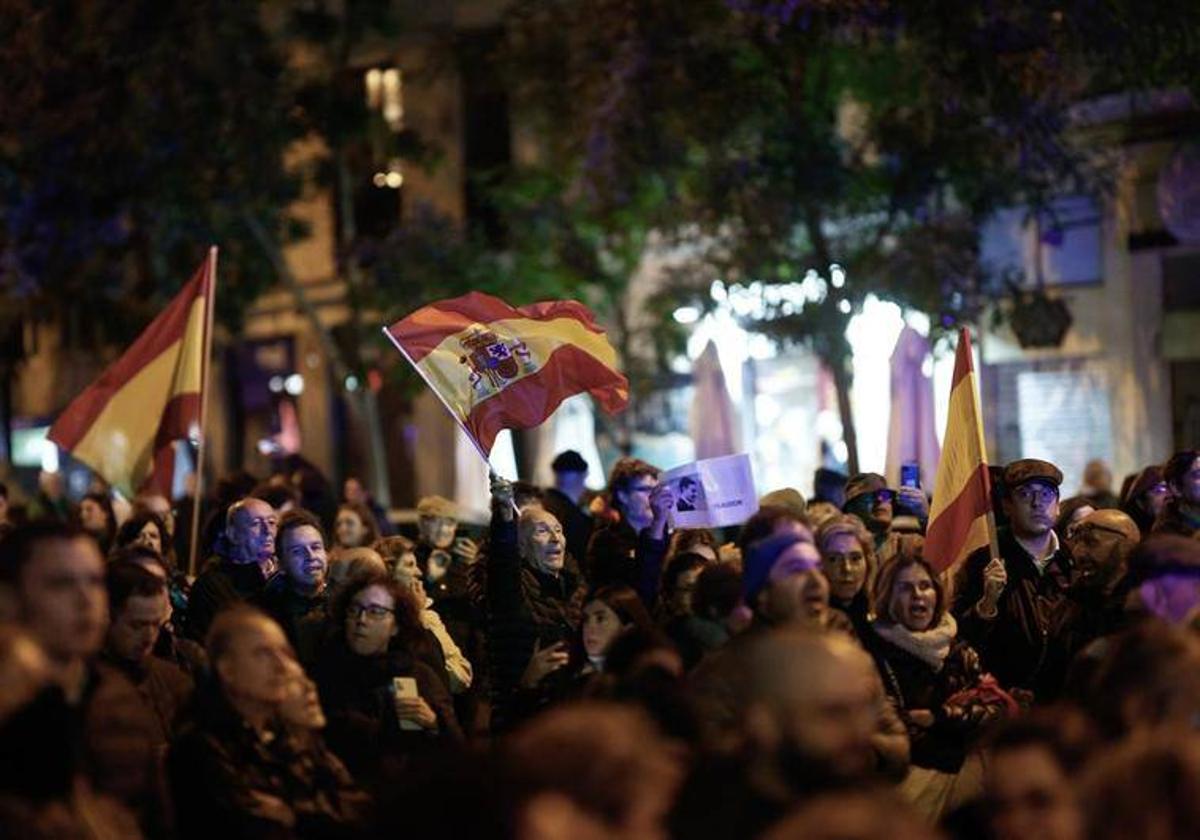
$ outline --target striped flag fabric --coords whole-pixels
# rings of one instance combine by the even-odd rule
[[[200,420],[201,395],[206,362],[207,332],[210,328],[209,308],[215,279],[216,251],[214,247],[191,279],[162,312],[146,328],[124,354],[109,367],[60,414],[47,437],[128,496],[151,488],[169,496],[174,470],[173,441],[187,437]]]
[[[498,433],[503,429],[531,428],[544,422],[567,396],[587,392],[610,414],[621,410],[628,404],[628,380],[618,371],[616,353],[590,311],[576,301],[549,301],[516,308],[491,295],[473,291],[463,296],[426,305],[384,329],[386,335],[412,364],[487,458]]]
[[[962,329],[959,336],[943,445],[935,480],[933,500],[925,541],[924,556],[938,572],[956,567],[972,551],[991,543],[995,532],[992,518],[991,491],[977,383],[968,330]]]

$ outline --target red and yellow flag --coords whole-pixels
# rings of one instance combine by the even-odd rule
[[[463,296],[426,305],[384,330],[395,345],[406,356],[486,456],[500,430],[507,428],[529,428],[543,423],[566,397],[589,392],[609,414],[623,409],[628,401],[628,381],[617,369],[616,354],[591,312],[577,301],[549,301],[516,308],[495,297],[476,291]]]
[[[959,338],[943,446],[936,476],[932,506],[923,555],[938,572],[957,566],[971,552],[991,542],[991,491],[977,383],[968,331],[962,328]]]
[[[170,491],[174,465],[173,441],[187,437],[199,420],[209,324],[208,316],[215,276],[216,251],[214,247],[193,277],[125,353],[63,411],[48,433],[48,437],[127,495],[151,488],[168,495]]]

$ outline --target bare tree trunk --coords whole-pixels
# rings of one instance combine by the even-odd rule
[[[361,286],[359,269],[347,251],[356,238],[356,223],[353,203],[352,180],[344,149],[339,146],[336,152],[336,191],[339,204],[339,234],[335,256],[350,293],[349,310],[352,321],[352,335],[359,336],[361,332],[361,313],[353,291]],[[367,468],[371,495],[385,509],[391,506],[390,485],[387,479],[387,454],[377,396],[367,382],[358,394],[358,407],[366,428],[368,449]]]
[[[847,465],[850,476],[856,474],[860,471],[858,453],[857,436],[850,395],[852,380],[847,362],[843,359],[827,361],[832,370],[844,440],[847,448]]]
[[[338,382],[344,382],[353,371],[338,347],[329,329],[321,320],[318,312],[299,281],[287,265],[278,242],[252,214],[245,213],[243,218],[274,268],[277,275],[290,290],[313,329]],[[390,505],[390,489],[386,480],[386,453],[382,444],[383,438],[376,395],[367,386],[351,394],[350,403],[366,424],[371,455],[368,460],[369,479],[372,493],[378,502],[386,508]]]

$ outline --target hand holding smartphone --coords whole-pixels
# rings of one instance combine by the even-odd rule
[[[392,693],[395,701],[419,700],[419,695],[415,679],[411,677],[394,677],[392,681]],[[401,713],[401,708],[404,704],[396,702],[400,729],[408,731],[418,731],[422,728],[419,723],[410,718],[405,718]]]

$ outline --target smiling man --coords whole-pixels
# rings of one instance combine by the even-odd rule
[[[979,651],[985,670],[994,674],[1002,686],[1030,689],[1042,702],[1057,696],[1073,651],[1072,630],[1079,615],[1067,593],[1076,575],[1068,551],[1061,545],[1052,527],[1058,515],[1062,473],[1055,465],[1036,459],[1022,459],[1006,465],[1003,476],[1003,505],[1011,526],[999,533],[1000,557],[993,557],[986,546],[968,557],[956,577],[953,613],[960,623],[960,633]]]
[[[287,511],[280,520],[275,541],[280,570],[268,581],[261,600],[264,610],[279,623],[303,662],[312,662],[328,599],[327,575],[329,569],[326,540],[316,517],[305,509]]]

